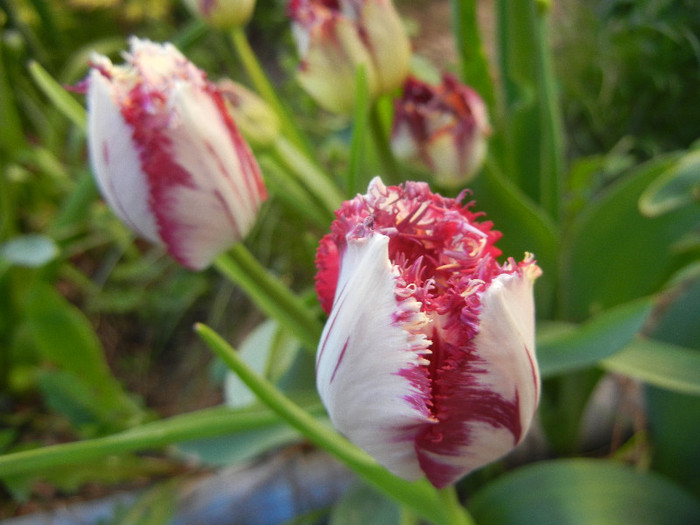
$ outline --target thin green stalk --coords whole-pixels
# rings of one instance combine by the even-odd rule
[[[418,514],[438,525],[464,525],[470,523],[460,517],[453,507],[445,509],[445,504],[450,502],[425,480],[417,482],[408,482],[393,475],[374,461],[371,457],[333,430],[320,422],[281,393],[268,381],[253,372],[233,348],[209,327],[198,323],[196,330],[208,345],[252,391],[266,405],[315,444],[333,454],[366,480],[401,503],[412,509]]]
[[[488,62],[480,34],[477,16],[478,2],[474,0],[451,0],[452,28],[458,54],[460,59],[461,79],[473,87],[482,97],[492,113],[495,104],[493,83],[490,74]]]
[[[476,525],[473,519],[460,502],[454,485],[451,485],[439,491],[439,495],[443,504],[444,511],[449,514],[450,523],[454,525]]]
[[[255,304],[267,315],[289,329],[308,350],[315,351],[322,331],[322,325],[300,298],[292,293],[290,289],[273,276],[263,267],[258,262],[242,243],[238,243],[228,252],[216,258],[215,267],[224,275],[242,288]]]
[[[123,432],[99,438],[43,447],[4,455],[0,455],[0,478],[37,473],[56,467],[87,462],[112,455],[134,451],[155,449],[171,444],[190,440],[213,437],[260,428],[271,425],[279,420],[277,415],[266,409],[237,410],[226,407],[216,407],[145,424]]]
[[[231,30],[230,36],[235,49],[249,77],[255,88],[262,97],[272,108],[280,119],[283,133],[299,148],[306,154],[310,156],[310,150],[303,136],[299,131],[281,102],[259,62],[249,43],[243,27],[237,26]]]
[[[379,110],[379,105],[377,100],[372,106],[369,117],[369,125],[378,156],[383,168],[385,181],[396,185],[402,181],[399,168],[390,146],[388,132],[385,130]]]
[[[365,157],[366,133],[369,114],[369,90],[365,66],[361,64],[357,69],[356,76],[355,95],[355,107],[353,128],[350,152],[350,160],[348,170],[346,186],[348,196],[352,197],[359,192],[364,190],[367,182],[362,175],[364,165],[363,161]]]
[[[330,213],[329,217],[333,218],[333,213],[340,205],[344,199],[343,195],[327,174],[317,167],[313,161],[293,144],[280,136],[273,145],[271,152],[276,161],[294,175],[304,186],[314,199]]]

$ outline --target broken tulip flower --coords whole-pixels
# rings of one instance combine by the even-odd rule
[[[401,86],[409,71],[411,53],[409,40],[391,0],[289,0],[288,13],[292,21],[292,31],[301,60],[298,76],[300,84],[321,106],[330,111],[343,114],[351,112],[355,101],[356,69],[364,64],[368,88],[370,96],[377,96],[391,91]]]
[[[406,80],[402,98],[395,100],[395,113],[390,145],[396,157],[406,161],[415,162],[429,169],[439,184],[449,187],[459,186],[471,180],[483,164],[487,149],[487,138],[491,131],[486,106],[477,92],[460,82],[453,75],[445,74],[440,85],[434,86],[411,77]]]
[[[387,187],[376,177],[365,194],[343,203],[328,235],[322,239],[317,254],[316,290],[321,303],[329,317],[320,340],[317,356],[317,388],[335,427],[397,476],[413,481],[425,475],[438,489],[452,483],[467,473],[505,455],[523,439],[533,419],[539,396],[539,373],[535,355],[533,283],[542,272],[529,254],[520,263],[510,259],[501,264],[497,261],[500,251],[493,245],[500,235],[467,204],[431,193],[426,183],[414,182]]]
[[[88,147],[92,167],[102,194],[115,213],[137,234],[151,241],[165,245],[169,253],[183,266],[193,269],[205,268],[219,254],[243,238],[252,226],[266,194],[257,163],[227,110],[220,90],[173,46],[132,38],[125,65],[114,66],[106,56],[94,55],[86,84],[88,113]]]

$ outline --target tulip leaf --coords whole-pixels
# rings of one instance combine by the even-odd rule
[[[700,396],[700,351],[649,339],[640,339],[633,342],[623,350],[603,360],[602,365],[606,370],[633,377],[651,385],[685,394]]]
[[[497,39],[500,53],[499,72],[503,93],[505,121],[499,127],[503,129],[503,149],[506,172],[523,192],[540,205],[555,219],[559,216],[558,209],[560,201],[560,183],[563,178],[564,157],[562,139],[563,134],[556,94],[548,32],[548,9],[539,8],[535,0],[523,0],[516,2],[497,0],[496,5],[498,24]]]
[[[567,318],[576,321],[585,319],[594,312],[656,292],[683,261],[682,254],[675,251],[674,244],[700,223],[699,205],[687,206],[654,218],[645,217],[638,211],[638,199],[648,185],[682,158],[682,154],[670,154],[645,163],[614,184],[599,198],[591,203],[575,221],[562,247],[562,306]]]
[[[696,523],[700,512],[700,502],[683,489],[662,476],[652,473],[641,473],[626,465],[604,460],[573,459],[543,462],[524,467],[501,477],[475,494],[468,507],[479,525],[529,525],[535,523],[539,525],[586,525],[597,523],[648,525],[659,525],[671,523],[680,525]]]
[[[700,202],[700,151],[692,151],[679,159],[646,188],[640,197],[639,206],[642,213],[648,217],[656,217],[677,209],[688,204]]]
[[[364,189],[368,181],[364,180],[363,174],[366,170],[363,161],[365,156],[366,136],[369,119],[369,91],[366,68],[364,64],[360,64],[357,68],[356,72],[354,118],[352,136],[349,155],[349,164],[346,182],[347,188],[347,195],[351,197]]]
[[[452,30],[460,60],[461,72],[461,80],[475,89],[484,100],[489,109],[493,111],[494,105],[493,83],[491,78],[489,65],[480,33],[477,14],[477,0],[451,0]]]
[[[64,371],[73,374],[91,393],[101,404],[104,411],[110,414],[111,424],[123,427],[130,426],[143,420],[144,414],[137,404],[132,401],[112,374],[106,361],[99,341],[89,321],[80,310],[71,304],[49,285],[38,281],[28,293],[25,316],[28,328],[35,346],[41,353],[45,360]],[[59,383],[50,383],[56,387]],[[65,394],[69,391],[62,389]]]
[[[652,299],[644,298],[608,310],[594,317],[589,321],[575,328],[571,325],[556,324],[548,330],[539,330],[537,344],[537,355],[541,374],[543,378],[595,366],[600,360],[608,357],[623,349],[639,332],[652,309]]]
[[[497,246],[501,249],[506,257],[521,258],[526,251],[534,253],[538,264],[543,269],[543,275],[536,281],[535,292],[537,302],[538,316],[549,319],[553,302],[554,287],[557,280],[557,256],[558,234],[555,226],[542,209],[530,200],[510,181],[502,177],[494,164],[490,162],[482,174],[472,183],[473,197],[476,202],[474,210],[486,212],[486,219],[494,222],[495,229],[503,233],[503,237],[497,242]]]
[[[85,132],[86,126],[86,111],[52,76],[38,63],[32,61],[29,65],[29,70],[34,80],[40,88],[56,107],[60,111],[77,126]]]

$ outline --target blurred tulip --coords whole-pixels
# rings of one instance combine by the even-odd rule
[[[227,79],[218,82],[217,86],[223,95],[227,106],[244,137],[255,146],[268,147],[272,145],[280,134],[280,122],[278,117],[266,102],[255,93],[240,84]]]
[[[322,305],[329,316],[317,352],[317,387],[331,419],[339,430],[397,476],[413,481],[424,475],[438,488],[446,486],[467,473],[505,455],[523,439],[533,419],[539,396],[539,373],[535,355],[533,282],[542,272],[529,254],[520,264],[511,259],[500,265],[496,259],[501,253],[493,244],[500,236],[489,222],[477,222],[481,214],[470,211],[470,205],[431,193],[426,183],[408,182],[403,186],[386,187],[375,177],[366,193],[342,204],[329,234],[322,239],[317,254],[316,290]]]
[[[290,0],[288,12],[292,22],[292,30],[302,62],[298,74],[299,81],[304,88],[325,109],[339,113],[351,113],[355,100],[356,69],[361,63],[365,68],[370,96],[375,96],[392,91],[400,86],[408,74],[411,51],[410,43],[391,0]]]
[[[169,253],[181,264],[192,269],[203,269],[220,253],[244,237],[253,224],[266,193],[256,161],[229,114],[220,91],[171,44],[157,44],[132,37],[124,65],[114,66],[106,56],[94,55],[87,82],[88,124],[88,146],[92,168],[103,196],[115,213],[140,236],[166,246]]]
[[[220,29],[229,29],[246,24],[251,18],[255,5],[255,0],[184,0],[184,2],[193,14],[202,18],[211,26]]]
[[[440,85],[433,86],[411,77],[405,82],[403,96],[395,102],[395,113],[391,141],[392,150],[397,158],[407,161],[417,162],[430,170],[439,184],[450,187],[462,185],[471,180],[481,167],[486,155],[487,138],[491,131],[485,104],[476,91],[461,83],[453,75],[445,74]]]

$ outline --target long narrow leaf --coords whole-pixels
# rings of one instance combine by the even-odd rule
[[[73,99],[66,89],[53,79],[49,73],[37,62],[31,62],[29,65],[29,70],[34,80],[44,93],[59,110],[77,126],[85,132],[86,126],[86,111],[77,101]]]
[[[638,339],[629,344],[624,350],[603,360],[602,365],[607,370],[639,379],[651,385],[680,393],[700,396],[700,351],[649,339]]]

